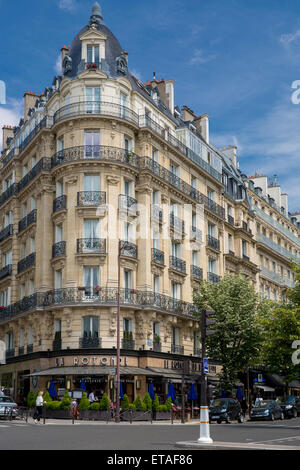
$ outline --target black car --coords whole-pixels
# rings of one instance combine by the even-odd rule
[[[298,415],[300,415],[300,397],[291,396],[285,401],[279,402],[279,406],[280,405],[285,417],[288,418],[297,418]]]
[[[244,423],[244,417],[242,412],[240,403],[234,399],[228,398],[222,398],[216,399],[211,401],[209,408],[209,421],[211,422],[216,421],[219,425],[224,421],[229,424],[232,420],[236,420],[240,423]]]
[[[276,419],[284,419],[284,414],[282,410],[280,405],[274,400],[265,400],[257,402],[253,405],[250,411],[250,420],[269,420],[273,421]]]

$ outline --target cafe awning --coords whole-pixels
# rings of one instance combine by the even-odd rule
[[[36,377],[43,376],[103,376],[112,375],[112,371],[117,369],[115,367],[101,366],[87,366],[83,367],[63,366],[61,367],[57,367],[29,374],[27,377],[38,376]],[[121,366],[120,369],[120,376],[135,376],[150,375],[148,370],[143,368],[126,366],[127,367]],[[160,375],[153,372],[150,376],[155,376]]]
[[[266,392],[274,392],[275,390],[274,388],[264,385],[257,385],[256,387],[265,391]]]

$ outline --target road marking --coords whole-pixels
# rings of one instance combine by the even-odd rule
[[[284,438],[276,439],[272,439],[264,441],[253,442],[253,444],[261,444],[273,442],[294,441],[300,440],[300,436],[297,436],[293,437]]]

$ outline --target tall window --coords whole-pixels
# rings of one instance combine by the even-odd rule
[[[179,346],[180,342],[180,331],[178,327],[172,327],[172,345],[175,346]]]
[[[5,336],[6,350],[11,351],[14,349],[14,335],[12,331],[9,331]]]
[[[95,114],[99,114],[100,112],[100,88],[98,87],[86,87],[86,112],[90,114],[94,113]]]
[[[99,225],[99,219],[85,219],[84,222],[84,238],[87,239],[98,239],[99,237],[100,228]]]
[[[88,317],[84,317],[82,320],[82,334],[83,338],[92,338],[94,339],[99,338],[99,317],[89,316]]]
[[[56,196],[57,198],[62,196],[64,192],[63,183],[62,181],[58,181],[57,183],[56,181]]]
[[[154,293],[159,293],[160,291],[160,276],[156,275],[154,275],[153,282]]]
[[[28,345],[32,345],[33,343],[33,327],[31,326],[29,326],[28,333],[27,343]]]
[[[94,174],[90,175],[86,174],[84,176],[84,191],[87,192],[100,192],[100,175],[98,174]]]
[[[100,131],[85,131],[84,136],[85,154],[85,158],[99,158],[100,154]]]
[[[88,45],[87,48],[87,62],[90,63],[96,63],[98,66],[100,59],[99,45]]]
[[[86,289],[86,294],[88,295],[92,295],[94,291],[94,288],[99,285],[100,280],[99,279],[99,268],[98,266],[96,267],[84,267],[83,270],[83,279],[84,285]]]
[[[121,118],[126,118],[126,116],[128,112],[129,105],[128,100],[128,96],[125,94],[121,92],[120,95],[121,114]]]
[[[180,300],[181,296],[181,285],[173,282],[172,285],[172,295],[173,299],[178,300]]]
[[[55,272],[55,280],[54,278],[55,285],[55,289],[61,289],[62,287],[62,270],[58,270],[56,271]]]
[[[154,161],[158,163],[158,150],[157,150],[153,148],[152,151],[152,158]]]

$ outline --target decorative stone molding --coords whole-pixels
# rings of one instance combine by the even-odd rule
[[[185,281],[187,274],[180,273],[176,272],[173,270],[169,268],[169,279],[174,282],[183,285]]]
[[[67,176],[65,179],[65,183],[69,185],[72,185],[77,184],[78,180],[78,175],[73,175],[71,176]]]
[[[110,185],[115,186],[119,184],[120,182],[120,178],[117,177],[112,175],[107,175],[106,178],[107,184]]]
[[[138,260],[130,260],[127,258],[121,257],[120,262],[121,267],[127,270],[135,271]]]

